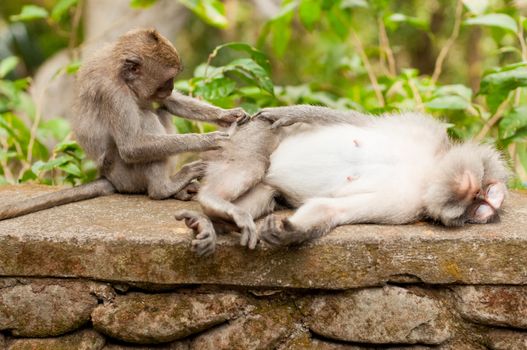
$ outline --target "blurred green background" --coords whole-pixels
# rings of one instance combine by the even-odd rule
[[[96,169],[72,138],[68,121],[71,110],[72,80],[83,58],[105,41],[111,41],[128,28],[136,26],[155,26],[176,44],[186,67],[176,83],[176,88],[226,108],[241,106],[252,114],[262,107],[303,103],[323,105],[339,109],[354,109],[375,114],[408,110],[427,112],[450,123],[450,135],[457,139],[472,139],[493,143],[502,151],[515,175],[510,185],[519,188],[527,186],[527,52],[526,31],[527,0],[450,0],[223,0],[55,0],[23,1],[1,0],[0,12],[0,183],[40,182],[50,184],[83,183],[96,177]],[[198,124],[175,118],[175,124],[180,132],[203,132],[212,129],[209,125]]]

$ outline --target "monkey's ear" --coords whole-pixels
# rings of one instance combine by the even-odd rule
[[[156,29],[153,28],[148,30],[148,35],[149,39],[150,39],[155,42],[158,43],[160,39],[160,35]]]
[[[135,56],[130,56],[124,60],[121,71],[122,78],[126,81],[131,81],[139,77],[139,76],[141,72],[142,61],[139,57]]]

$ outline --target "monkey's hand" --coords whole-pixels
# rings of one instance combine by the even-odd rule
[[[287,218],[283,219],[275,215],[271,214],[266,217],[260,229],[259,237],[263,241],[270,245],[275,246],[284,246],[289,245],[295,243],[299,243],[299,239],[302,235],[290,222]]]
[[[243,124],[250,120],[250,116],[241,108],[234,108],[232,109],[222,110],[216,122],[219,125],[223,127],[229,127],[232,123],[236,123],[239,125]]]
[[[277,107],[265,108],[261,110],[252,117],[257,118],[267,121],[272,124],[270,129],[275,129],[291,125],[302,122],[308,121],[308,118],[296,108],[294,108],[298,106],[291,106],[287,107]]]
[[[175,220],[184,220],[185,224],[194,231],[195,237],[191,244],[191,250],[200,256],[206,256],[210,255],[214,252],[217,240],[215,231],[213,226],[209,219],[203,214],[198,212],[187,210],[178,210],[175,215]]]
[[[187,151],[194,151],[199,152],[203,151],[221,149],[221,142],[229,140],[230,136],[228,132],[218,131],[208,133],[196,135],[197,139],[192,142],[189,141],[187,147]]]

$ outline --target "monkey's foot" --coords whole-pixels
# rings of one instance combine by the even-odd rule
[[[208,217],[199,212],[187,210],[178,210],[175,215],[176,220],[184,220],[185,224],[194,231],[195,237],[191,244],[191,250],[199,256],[207,256],[212,254],[215,249],[217,237],[212,224]]]
[[[287,218],[282,219],[277,216],[271,214],[266,217],[260,229],[259,238],[265,242],[270,245],[277,246],[284,246],[299,242],[299,240],[301,233],[297,230],[292,225]]]
[[[236,224],[241,230],[241,237],[240,242],[241,246],[246,246],[250,249],[254,249],[256,247],[258,240],[258,235],[254,221],[251,215],[247,213],[243,212],[238,212],[233,215],[232,214],[233,220]]]
[[[284,107],[273,107],[269,108],[265,108],[260,111],[252,117],[264,120],[272,124],[271,127],[273,129],[279,128],[291,125],[305,121],[305,117],[292,113],[290,108]]]
[[[180,171],[180,173],[184,174],[186,178],[193,179],[199,179],[203,177],[205,175],[207,166],[206,162],[199,160],[187,164],[182,167]]]
[[[174,198],[180,200],[185,201],[189,201],[193,199],[197,194],[199,190],[199,184],[195,182],[192,182],[180,191],[174,195]]]

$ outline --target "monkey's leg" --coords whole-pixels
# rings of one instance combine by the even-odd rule
[[[235,203],[233,204],[246,211],[255,219],[257,219],[272,212],[276,205],[275,199],[276,191],[273,187],[263,183],[259,183],[254,187],[233,202]]]
[[[372,118],[355,111],[341,111],[332,109],[325,107],[306,105],[294,105],[296,106],[276,107],[265,108],[258,112],[254,117],[269,121],[272,124],[271,129],[292,125],[298,123],[319,124],[324,124],[345,123],[360,126],[364,125],[370,122]]]
[[[88,199],[111,194],[116,192],[115,187],[107,180],[102,178],[93,182],[75,187],[61,190],[55,192],[24,200],[20,202],[7,204],[0,206],[0,220],[12,218],[47,209],[57,206]]]
[[[281,219],[276,216],[271,214],[266,218],[259,234],[262,240],[272,245],[285,245],[302,243],[302,242],[323,236],[336,226],[344,224],[377,221],[381,218],[386,218],[393,203],[383,203],[382,198],[374,194],[366,193],[368,194],[357,194],[349,197],[331,198],[314,198],[309,200],[303,205],[290,217],[285,219]]]
[[[205,256],[214,253],[216,242],[216,232],[218,228],[223,231],[228,232],[234,229],[232,224],[225,222],[213,222],[206,216],[200,212],[185,210],[180,210],[175,214],[176,220],[185,220],[186,225],[193,230],[195,234],[195,238],[192,242],[192,250],[196,252],[199,256]],[[250,190],[239,198],[234,204],[246,210],[254,217],[257,218],[270,212],[274,209],[275,203],[274,201],[275,191],[272,187],[265,184],[259,184]]]
[[[266,184],[260,183],[237,199],[233,204],[248,212],[255,220],[272,212],[276,206],[275,195],[276,197],[276,190],[272,187]],[[216,233],[228,233],[237,230],[237,227],[232,223],[221,220],[214,220],[213,223]]]
[[[178,210],[175,215],[176,220],[184,220],[186,225],[194,231],[195,235],[195,239],[192,241],[191,246],[192,251],[196,252],[200,256],[206,256],[211,254],[214,252],[217,240],[215,231],[212,223],[208,217],[200,212],[188,210]]]
[[[202,177],[205,173],[206,165],[203,161],[197,161],[184,165],[180,171],[171,177],[167,176],[168,170],[165,162],[151,163],[145,172],[146,177],[148,180],[148,194],[151,199],[165,199],[174,196],[184,189],[195,179]]]
[[[223,162],[210,162],[208,166],[206,179],[207,183],[202,186],[198,194],[198,199],[205,213],[210,216],[234,222],[241,230],[242,235],[240,242],[242,246],[247,246],[251,249],[254,249],[257,243],[257,236],[256,227],[252,215],[246,210],[232,203],[250,189],[260,182],[264,175],[266,168],[266,164],[255,159],[252,163],[242,162],[235,163]]]

